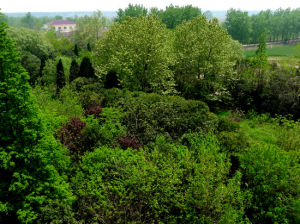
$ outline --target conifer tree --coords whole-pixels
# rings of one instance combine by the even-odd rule
[[[79,71],[79,66],[75,59],[73,59],[71,63],[70,70],[69,83],[70,83],[78,77]]]
[[[77,56],[79,56],[79,53],[78,46],[79,45],[75,44],[74,49],[74,54]]]
[[[88,57],[84,57],[80,65],[79,75],[83,77],[90,78],[91,78],[95,77],[95,73],[89,58]]]
[[[35,223],[39,216],[43,207],[55,200],[62,202],[67,206],[71,203],[73,199],[68,185],[63,174],[68,165],[68,158],[65,154],[61,146],[47,130],[37,106],[32,97],[29,82],[29,76],[21,66],[19,54],[14,50],[12,41],[7,36],[5,23],[1,21],[1,13],[0,15],[0,143],[0,223]]]
[[[58,96],[60,92],[60,89],[64,87],[66,83],[65,80],[64,70],[62,62],[62,60],[60,59],[57,65],[56,82],[57,85],[56,92]]]
[[[89,42],[87,45],[87,50],[90,51],[91,51],[91,47]]]

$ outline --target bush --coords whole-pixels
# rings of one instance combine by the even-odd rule
[[[167,143],[164,138],[160,137],[148,148],[138,150],[102,147],[97,149],[93,152],[85,154],[80,165],[80,170],[73,179],[73,184],[78,197],[75,207],[79,218],[87,222],[128,223],[242,223],[243,211],[246,202],[239,186],[241,176],[238,171],[232,178],[227,179],[230,165],[224,153],[220,153],[216,139],[212,136],[193,135],[187,137],[190,144],[190,150],[185,146]]]
[[[105,100],[105,105],[113,105],[120,108],[125,114],[123,121],[128,128],[129,132],[136,136],[142,144],[146,144],[151,141],[155,140],[157,136],[163,135],[165,136],[169,136],[173,139],[179,139],[182,135],[190,130],[195,131],[199,129],[206,131],[216,129],[217,123],[217,117],[208,111],[209,109],[206,104],[200,101],[190,100],[186,100],[182,97],[170,96],[162,96],[154,93],[150,94],[139,92],[128,92],[114,89],[104,91],[104,95],[107,96]]]
[[[220,143],[221,148],[223,148],[228,152],[239,152],[246,149],[248,145],[248,140],[243,132],[239,131],[237,132],[233,132],[223,131],[218,134],[218,139]]]
[[[57,137],[60,141],[62,145],[69,149],[71,154],[75,159],[76,160],[82,155],[84,151],[83,136],[81,132],[86,125],[86,123],[81,121],[79,118],[71,118],[68,123],[62,125],[60,129],[58,130]]]
[[[224,131],[233,132],[239,130],[239,128],[240,128],[238,123],[230,120],[230,119],[225,117],[221,117],[220,119],[219,117],[218,130],[220,132]]]
[[[127,135],[120,137],[119,137],[118,141],[120,145],[121,148],[124,149],[130,148],[134,149],[138,149],[142,147],[142,146],[137,139],[133,136],[127,134]]]
[[[253,147],[246,151],[240,155],[241,171],[243,174],[243,186],[246,191],[250,191],[252,195],[251,207],[247,208],[246,213],[247,215],[253,223],[295,223],[296,213],[294,209],[300,192],[299,191],[300,176],[299,169],[299,154],[293,151],[287,152],[280,150],[275,146],[265,144]]]
[[[126,129],[121,123],[122,116],[123,116],[121,112],[116,109],[110,108],[103,108],[102,113],[99,114],[99,118],[95,119],[90,116],[86,119],[86,126],[83,130],[82,135],[83,133],[83,139],[85,147],[90,150],[98,146],[105,145],[111,146],[117,143],[119,137],[124,136]]]
[[[97,107],[93,107],[85,111],[85,116],[92,115],[95,117],[93,118],[99,118],[99,116],[102,111],[102,107],[100,106],[95,106]]]

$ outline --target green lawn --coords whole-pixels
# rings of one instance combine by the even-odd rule
[[[272,57],[275,56],[280,57],[284,56],[293,57],[297,56],[297,52],[299,56],[299,46],[297,50],[297,46],[293,45],[279,45],[277,46],[269,47],[267,48],[267,52],[268,56]],[[255,55],[255,51],[257,50],[245,50],[244,53],[246,57],[251,57]]]

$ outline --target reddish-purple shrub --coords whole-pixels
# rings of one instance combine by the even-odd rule
[[[100,106],[97,106],[93,107],[85,111],[85,116],[92,115],[94,115],[94,118],[99,118],[99,115],[102,111],[102,107]]]
[[[126,136],[119,137],[118,141],[120,145],[121,148],[124,149],[130,148],[134,149],[138,149],[142,147],[143,146],[139,143],[138,138],[137,140],[134,136],[128,135],[124,135]]]
[[[60,128],[57,134],[58,139],[59,139],[63,146],[67,147],[73,154],[77,155],[82,154],[81,151],[82,151],[84,146],[83,143],[83,137],[81,133],[82,129],[86,126],[86,123],[81,121],[79,118],[71,118],[68,123],[63,124]]]

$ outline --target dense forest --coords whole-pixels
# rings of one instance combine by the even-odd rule
[[[77,28],[69,38],[51,31],[40,30],[42,24],[56,18],[33,18],[30,13],[19,19],[0,16],[0,223],[204,223],[300,223],[300,217],[300,120],[300,57],[293,58],[293,63],[284,64],[279,61],[269,61],[265,41],[299,37],[299,25],[289,27],[290,32],[273,33],[272,26],[259,17],[274,19],[281,10],[273,12],[264,11],[250,17],[244,12],[232,9],[228,11],[226,22],[222,24],[207,11],[203,13],[199,8],[191,6],[179,7],[171,5],[164,10],[153,8],[149,10],[140,5],[129,5],[125,10],[120,9],[115,20],[106,19],[99,10],[92,15],[72,19],[77,22]],[[250,27],[246,37],[235,36],[237,20],[245,18]],[[245,57],[241,43],[259,42],[254,57]],[[293,10],[283,10],[287,21],[299,21],[299,9]],[[263,29],[250,28],[262,23]]]

